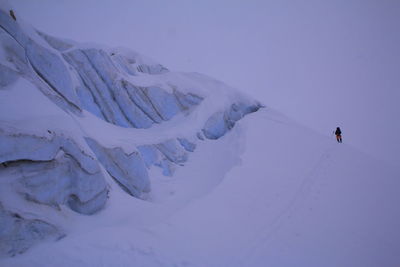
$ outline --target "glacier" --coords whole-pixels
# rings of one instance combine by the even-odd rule
[[[63,217],[68,217],[69,210],[84,215],[90,215],[104,211],[112,197],[110,193],[116,185],[132,197],[146,201],[152,189],[152,175],[155,168],[160,170],[163,176],[172,179],[176,170],[184,167],[205,137],[209,142],[221,138],[234,127],[235,123],[247,114],[257,111],[263,105],[224,84],[201,74],[172,72],[162,65],[140,54],[125,48],[110,48],[95,44],[82,44],[48,35],[35,29],[21,19],[13,20],[6,8],[0,7],[0,178],[1,182],[0,207],[0,257],[14,256],[24,252],[39,242],[57,240],[69,234],[65,227]]]
[[[314,132],[271,108],[262,109],[259,103],[219,81],[201,74],[175,72],[140,54],[125,48],[111,48],[96,44],[84,44],[48,35],[33,28],[16,13],[16,20],[11,18],[3,0],[0,0],[0,257],[0,266],[148,266],[205,266],[210,267],[309,266],[394,267],[400,265],[400,230],[400,215],[398,211],[400,180],[399,168],[381,162],[346,144],[338,144],[333,138]]]

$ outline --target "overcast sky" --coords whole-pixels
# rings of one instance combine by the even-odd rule
[[[180,0],[115,0],[111,1],[91,0],[12,0],[16,13],[42,31],[57,36],[82,41],[101,43],[111,46],[126,46],[149,56],[172,70],[193,71],[207,74],[249,93],[269,106],[273,107],[304,124],[326,135],[331,135],[336,126],[342,127],[344,142],[351,144],[378,157],[398,164],[400,157],[400,41],[400,1],[376,0],[289,1],[285,0],[267,1],[204,0],[200,1]]]

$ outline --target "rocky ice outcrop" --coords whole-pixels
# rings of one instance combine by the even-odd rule
[[[90,49],[75,48],[63,53],[63,57],[76,71],[81,84],[77,86],[77,93],[81,101],[81,106],[106,121],[122,127],[147,128],[151,127],[154,123],[158,123],[169,120],[181,111],[185,111],[201,102],[202,97],[192,94],[185,94],[176,90],[171,93],[159,87],[154,86],[144,87],[136,86],[129,82],[121,73],[128,75],[136,75],[131,70],[128,59],[123,61],[123,55],[112,52],[107,52],[101,49],[89,48]],[[142,71],[144,64],[137,67],[140,72],[149,73],[157,73],[150,67],[144,68],[148,71]]]
[[[238,102],[240,103],[233,103],[228,110],[218,112],[212,115],[206,122],[202,131],[207,139],[217,139],[224,135],[231,129],[234,127],[235,123],[249,113],[256,112],[261,106],[257,104],[250,105]]]
[[[16,176],[16,190],[25,198],[31,201],[56,207],[63,205],[67,205],[74,211],[85,214],[92,214],[104,207],[107,197],[108,189],[102,172],[96,159],[85,153],[74,141],[64,137],[52,134],[48,136],[39,136],[17,133],[8,133],[0,129],[0,163],[8,168],[15,169],[20,175]]]
[[[36,243],[46,240],[57,240],[63,237],[64,235],[57,227],[41,220],[35,219],[28,219],[23,217],[17,213],[6,211],[0,203],[0,258],[6,256],[14,256],[24,252]]]
[[[184,138],[177,138],[178,141],[182,147],[184,147],[185,150],[189,152],[194,152],[194,151],[196,148],[196,144],[192,142],[191,143],[188,139]]]
[[[140,197],[143,192],[150,192],[150,183],[147,171],[146,166],[139,153],[136,151],[127,154],[120,148],[107,148],[103,147],[94,140],[87,137],[87,142],[96,155],[100,163],[103,165],[110,175],[126,192],[135,197]]]
[[[162,173],[166,176],[172,176],[177,165],[178,166],[182,166],[188,159],[188,155],[187,151],[193,152],[196,146],[195,144],[191,142],[184,138],[179,138],[175,139],[170,139],[158,144],[148,145],[142,145],[137,147],[147,167],[149,168],[153,165],[162,168]]]
[[[260,104],[248,98],[219,82],[201,75],[170,72],[167,68],[135,52],[120,48],[109,48],[96,45],[79,44],[50,36],[22,23],[20,19],[14,20],[6,9],[0,6],[0,164],[0,178],[2,183],[23,201],[31,204],[20,208],[29,215],[31,205],[43,206],[55,213],[62,213],[63,207],[85,215],[94,214],[105,207],[109,194],[110,187],[108,183],[116,182],[122,189],[133,197],[144,198],[151,190],[148,170],[155,166],[161,168],[164,175],[172,176],[175,170],[186,163],[198,145],[199,139],[218,139],[228,132],[243,116],[260,108]],[[0,255],[13,255],[21,253],[40,240],[56,239],[63,235],[57,224],[50,223],[41,208],[34,218],[27,218],[15,211],[7,198],[0,196]],[[31,101],[39,101],[35,106]]]

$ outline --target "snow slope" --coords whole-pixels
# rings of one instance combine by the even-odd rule
[[[105,211],[89,217],[74,218],[70,235],[57,242],[44,243],[17,257],[3,260],[2,266],[264,266],[398,266],[400,262],[398,251],[400,240],[398,203],[399,199],[399,171],[376,161],[348,146],[319,135],[270,110],[263,110],[246,117],[228,134],[216,141],[202,143],[187,165],[177,171],[173,179],[167,180],[155,176],[154,202],[147,202],[128,197],[117,188],[113,188],[111,202]]]

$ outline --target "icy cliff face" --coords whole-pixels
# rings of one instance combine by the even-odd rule
[[[220,82],[199,74],[175,73],[135,52],[120,48],[114,49],[62,40],[37,31],[24,23],[11,17],[8,10],[3,7],[0,11],[0,218],[4,223],[0,223],[0,256],[20,254],[40,240],[56,239],[63,235],[63,229],[49,213],[62,213],[66,208],[82,214],[90,215],[106,207],[111,183],[115,183],[133,197],[144,198],[151,190],[148,170],[154,167],[161,168],[163,175],[172,176],[176,168],[184,165],[201,140],[219,138],[228,132],[240,118],[260,108],[260,104],[244,96]]]

